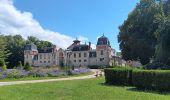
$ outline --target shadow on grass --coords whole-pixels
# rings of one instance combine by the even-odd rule
[[[140,92],[151,93],[163,95],[170,95],[170,91],[162,91],[158,90],[146,89],[139,88],[133,87],[128,88],[127,90],[136,92]]]
[[[129,87],[131,86],[125,85],[118,85],[114,84],[116,85],[110,84],[108,84],[104,82],[102,83],[97,83],[102,86],[113,87],[113,86],[116,87]]]
[[[150,93],[164,95],[170,95],[170,91],[162,91],[158,90],[146,89],[137,88],[129,85],[115,85],[104,83],[99,83],[99,85],[103,86],[112,87],[116,87],[125,88],[127,91],[140,92]]]

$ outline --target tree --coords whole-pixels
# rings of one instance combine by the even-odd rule
[[[170,13],[170,0],[164,0],[163,5],[165,15],[169,15]]]
[[[18,68],[23,68],[22,63],[20,60],[17,65]]]
[[[0,66],[1,70],[6,70],[7,69],[4,59],[0,59]]]
[[[121,52],[122,52],[122,57],[126,60],[141,60],[139,61],[143,64],[145,64],[149,63],[151,57],[152,58],[154,55],[155,51],[155,47],[157,40],[155,36],[155,32],[157,29],[159,25],[159,23],[156,23],[155,18],[156,20],[155,16],[159,15],[162,13],[160,4],[155,1],[157,0],[141,0],[140,3],[138,3],[136,7],[129,15],[127,20],[119,27],[120,31],[118,36],[118,40]]]
[[[9,67],[7,68],[14,68],[12,67],[17,66],[19,61],[21,61],[23,65],[24,61],[24,48],[25,44],[26,44],[24,39],[23,39],[21,35],[10,36],[9,34],[9,36],[5,36],[6,38],[7,49],[8,49],[11,54],[11,55],[6,58],[6,62],[8,62],[7,66]]]
[[[170,49],[170,43],[169,45],[170,41],[170,14],[169,16],[165,18],[160,26],[157,31],[157,34],[158,44],[157,44],[155,56],[156,56],[156,61],[161,62],[165,64],[170,65],[170,51],[169,53]]]
[[[8,57],[10,54],[7,49],[6,46],[7,46],[5,41],[5,37],[2,35],[0,35],[0,59],[1,59],[5,60],[7,56]]]
[[[25,70],[32,70],[32,66],[30,66],[30,65],[27,61],[24,67]]]
[[[29,36],[26,42],[28,44],[32,43],[36,45],[38,50],[40,51],[41,50],[46,47],[50,47],[54,44],[50,43],[52,42],[40,40],[37,38],[33,36]]]

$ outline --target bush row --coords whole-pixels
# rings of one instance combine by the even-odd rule
[[[132,69],[124,68],[109,68],[104,70],[105,74],[105,79],[107,84],[123,85],[131,85]]]
[[[68,71],[53,69],[44,69],[39,68],[30,70],[18,69],[8,69],[4,71],[2,70],[0,70],[0,79],[11,78],[16,78],[31,77],[55,77],[60,76],[75,75],[89,73],[90,71],[90,69],[85,68],[81,68],[74,70],[70,70],[70,73],[66,72]]]
[[[169,92],[170,88],[170,70],[162,71],[164,70],[134,70],[132,74],[132,82],[135,87],[144,89],[148,89],[161,90],[161,91],[168,90]]]
[[[150,89],[164,91],[170,91],[170,70],[136,70],[128,69],[120,68],[122,69],[117,68],[113,68],[111,69],[107,69],[103,70],[105,71],[105,77],[106,83],[110,84],[123,85],[132,85],[138,88],[143,89]]]

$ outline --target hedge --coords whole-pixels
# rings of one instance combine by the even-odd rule
[[[106,68],[105,70],[104,68],[105,75],[105,79],[107,84],[122,85],[131,85],[132,83],[132,79],[131,81],[132,77],[132,69],[122,68]]]
[[[147,89],[151,89],[163,91],[170,90],[170,70],[133,70],[132,77],[132,81],[134,86],[138,88]]]

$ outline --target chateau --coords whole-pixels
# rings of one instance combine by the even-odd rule
[[[96,45],[96,49],[92,49],[91,47],[91,43],[90,42],[87,44],[83,44],[79,43],[82,41],[77,40],[77,39],[73,41],[72,45],[71,45],[65,50],[61,49],[57,49],[56,46],[49,47],[42,50],[37,51],[37,46],[33,44],[29,44],[25,46],[24,55],[24,62],[27,63],[27,61],[30,65],[35,66],[61,66],[63,63],[63,65],[80,66],[111,66],[113,62],[113,58],[115,55],[115,50],[111,48],[110,42],[108,38],[103,35],[104,36],[99,37]]]

